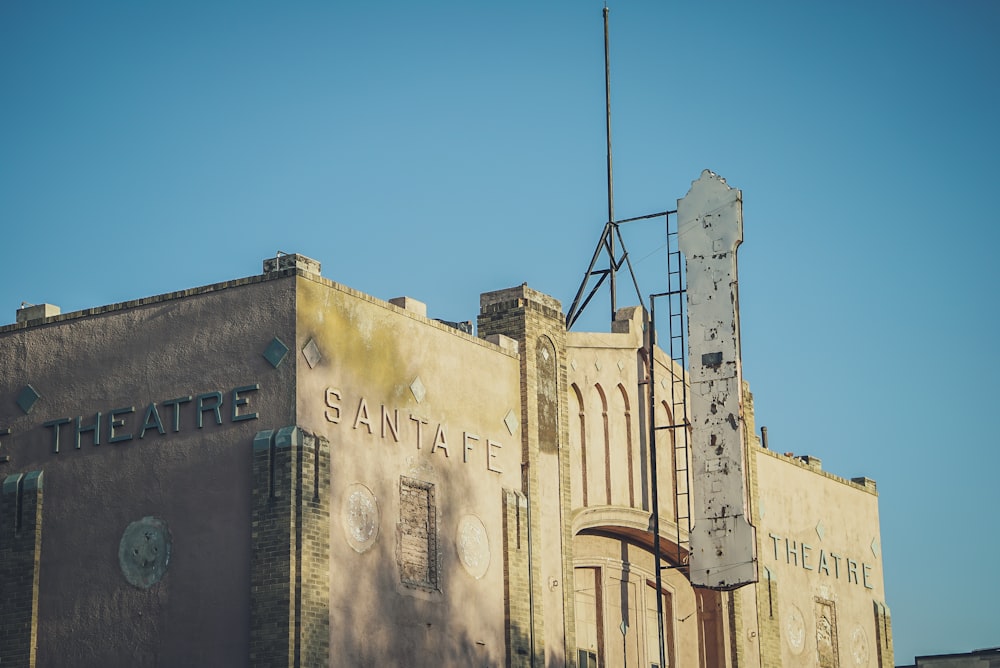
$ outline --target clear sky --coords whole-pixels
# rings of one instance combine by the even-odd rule
[[[407,294],[428,303],[429,316],[474,321],[480,292],[526,283],[570,304],[606,218],[602,0],[363,2],[68,2],[0,1],[0,226],[3,242],[0,322],[12,322],[20,302],[57,304],[66,312],[259,273],[262,259],[282,250],[316,257],[327,277],[384,299]],[[677,3],[611,0],[612,88],[616,215],[623,218],[672,209],[705,167],[743,191],[745,239],[740,256],[744,369],[773,449],[819,456],[826,470],[847,477],[865,475],[878,481],[887,596],[893,615],[897,663],[918,655],[998,646],[1000,446],[992,419],[999,371],[996,254],[1000,233],[993,197],[999,180],[1000,2],[902,0]],[[624,229],[644,294],[663,291],[662,228],[654,222]],[[607,328],[607,296],[602,296],[577,328]]]

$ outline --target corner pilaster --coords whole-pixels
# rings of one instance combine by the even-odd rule
[[[250,665],[264,667],[330,666],[329,628],[329,560],[330,474],[329,443],[324,439],[292,425],[279,429],[258,432],[254,440],[252,456],[253,476],[251,582],[251,624]]]
[[[33,471],[27,474],[15,473],[4,478],[0,492],[0,655],[4,666],[33,668],[36,664],[38,596],[43,500],[42,487],[43,478],[42,471]]]
[[[527,529],[529,586],[532,605],[529,640],[533,649],[533,665],[576,665],[575,619],[573,594],[572,533],[570,518],[570,482],[565,319],[558,300],[523,285],[483,294],[478,324],[480,337],[501,334],[517,341],[520,353],[521,387],[522,492],[527,502]]]

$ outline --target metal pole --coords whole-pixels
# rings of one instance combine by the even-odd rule
[[[607,154],[607,184],[608,218],[609,224],[614,225],[615,218],[614,213],[612,163],[611,114],[610,81],[609,21],[609,9],[605,6],[603,10],[604,31],[605,69],[606,99],[606,132]],[[614,322],[616,310],[616,279],[614,234],[610,236],[610,282],[611,304],[611,322]]]
[[[656,423],[655,370],[656,331],[655,324],[655,295],[650,295],[650,312],[648,336],[649,346],[648,362],[649,366],[648,390],[649,402],[649,437],[651,466],[652,508],[653,550],[657,607],[659,654],[659,666],[663,668],[665,664],[665,643],[661,564],[660,532],[659,527],[659,510],[656,437],[657,433]]]
[[[530,463],[524,462],[521,467],[527,505],[526,513],[527,525],[528,572],[529,604],[529,632],[530,654],[529,667],[534,668],[536,664],[535,649],[535,598],[533,586],[533,556],[531,514],[532,502],[530,480]]]
[[[585,290],[590,277],[594,272],[594,267],[605,244],[605,240],[610,232],[610,224],[606,223],[600,239],[596,248],[589,266],[586,272],[582,283],[567,314],[566,323],[567,330],[571,328],[590,300],[593,295],[589,296],[583,306],[577,311],[578,304]]]

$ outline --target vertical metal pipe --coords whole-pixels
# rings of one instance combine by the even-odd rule
[[[655,369],[656,330],[655,325],[655,296],[650,295],[650,312],[648,336],[649,346],[648,362],[649,366],[648,388],[649,406],[648,413],[649,431],[652,510],[653,548],[657,605],[658,639],[659,643],[659,666],[665,666],[665,651],[664,618],[662,585],[658,487],[656,438],[657,434],[656,422]]]
[[[530,474],[530,463],[521,463],[522,475],[527,505],[526,517],[527,525],[528,573],[529,599],[529,634],[530,654],[529,667],[535,668],[535,600],[533,584],[533,555],[531,513],[532,501],[531,497]]]
[[[606,5],[603,10],[604,32],[606,107],[606,134],[607,156],[607,183],[608,223],[614,225],[615,220],[614,213],[612,163],[611,116],[610,81],[609,19],[609,10]],[[616,289],[615,244],[613,233],[609,239],[610,269],[611,317],[611,322],[614,322],[616,310]]]

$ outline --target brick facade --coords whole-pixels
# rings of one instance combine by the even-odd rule
[[[876,635],[876,648],[878,664],[879,668],[888,668],[894,665],[894,655],[891,622],[891,616],[888,607],[883,603],[879,601],[873,601],[873,606],[875,619]]]
[[[500,334],[517,341],[519,346],[522,378],[521,387],[522,491],[527,500],[528,530],[534,538],[547,532],[558,534],[558,556],[551,550],[544,550],[537,539],[530,541],[529,572],[531,597],[537,609],[548,589],[550,601],[556,591],[560,597],[559,614],[534,612],[528,626],[533,626],[534,650],[538,664],[544,665],[554,657],[564,657],[567,666],[576,666],[576,653],[573,586],[574,576],[571,554],[572,526],[567,520],[571,509],[568,425],[568,384],[566,374],[566,337],[565,320],[558,300],[522,285],[518,287],[482,294],[478,326],[480,338]],[[545,648],[545,642],[560,638],[562,646]],[[545,623],[558,624],[557,628],[545,629]],[[543,504],[543,497],[556,502]],[[559,561],[553,569],[552,560]],[[508,627],[508,639],[513,632]]]
[[[251,625],[250,666],[272,667],[328,666],[330,658],[329,599],[329,560],[330,486],[329,445],[326,440],[295,427],[285,427],[275,431],[268,430],[257,433],[253,446],[253,485],[251,583]]]
[[[11,666],[26,668],[35,667],[36,655],[38,593],[42,522],[42,471],[34,471],[26,474],[11,474],[4,479],[0,493],[0,662],[4,667]]]
[[[531,644],[528,632],[532,615],[528,565],[527,524],[527,498],[517,490],[504,490],[503,506],[504,518],[503,555],[505,598],[505,625],[508,668],[523,668],[531,665]]]

